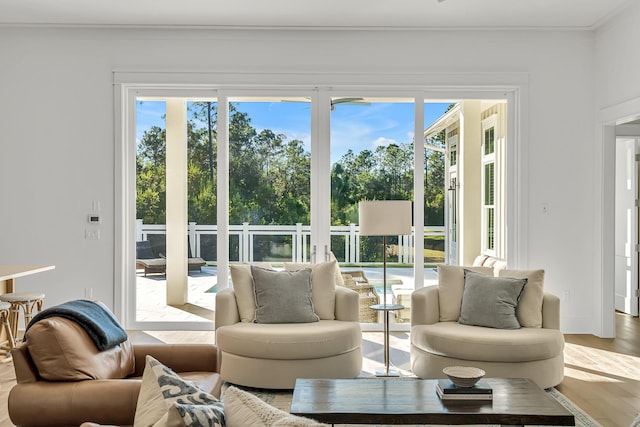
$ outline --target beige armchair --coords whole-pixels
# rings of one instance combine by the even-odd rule
[[[503,329],[458,323],[460,315],[460,299],[463,294],[462,267],[447,266],[439,271],[439,286],[430,286],[414,291],[411,298],[411,343],[410,348],[412,372],[421,378],[446,378],[441,369],[448,366],[474,366],[485,370],[488,377],[529,378],[543,388],[555,386],[563,381],[564,365],[564,339],[560,329],[560,301],[557,296],[543,292],[540,278],[532,280],[534,274],[540,275],[540,271],[500,270],[501,275],[523,277],[530,276],[528,286],[538,286],[539,308],[536,315],[535,310],[524,314],[530,316],[524,320],[534,319],[533,324],[517,329]],[[492,274],[492,267],[483,273]],[[443,284],[442,281],[455,282]]]
[[[293,389],[296,378],[353,378],[359,375],[362,368],[361,331],[359,321],[359,296],[357,292],[340,286],[331,291],[330,297],[334,303],[332,312],[320,317],[319,321],[304,323],[255,323],[243,314],[243,308],[252,306],[245,301],[251,298],[250,282],[244,283],[248,288],[243,293],[242,280],[231,270],[235,288],[223,289],[216,294],[215,324],[216,344],[219,350],[219,371],[223,380],[239,385],[262,388],[279,389]]]

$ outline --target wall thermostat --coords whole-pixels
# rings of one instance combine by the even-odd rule
[[[91,214],[89,215],[88,216],[88,222],[91,224],[98,224],[101,222],[101,218],[99,215],[95,214]]]

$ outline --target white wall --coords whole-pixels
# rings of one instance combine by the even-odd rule
[[[593,144],[594,81],[593,64],[594,35],[590,32],[474,31],[436,32],[364,31],[213,31],[94,29],[28,29],[0,28],[0,209],[0,263],[55,263],[56,271],[19,280],[20,289],[42,289],[47,292],[47,306],[84,296],[84,288],[93,287],[93,296],[113,305],[114,275],[114,155],[112,71],[117,70],[141,70],[321,73],[330,81],[334,73],[409,72],[425,73],[424,84],[429,85],[429,73],[483,73],[520,72],[529,74],[527,156],[523,160],[529,173],[525,204],[528,208],[528,240],[517,242],[528,255],[527,263],[518,267],[545,268],[547,290],[566,297],[562,307],[562,328],[567,332],[594,332],[594,315],[584,308],[594,305],[599,284],[593,268],[599,262],[586,235],[596,227],[597,197],[593,193],[592,167],[596,153],[588,148]],[[95,200],[100,201],[103,218],[100,241],[85,241],[86,216]],[[548,203],[550,213],[543,217],[541,203]]]
[[[640,79],[637,74],[640,69],[640,56],[637,52],[640,47],[640,27],[638,23],[640,19],[640,3],[636,3],[598,29],[596,33],[595,58],[597,106],[598,110],[610,108],[623,103],[628,102],[640,97]]]

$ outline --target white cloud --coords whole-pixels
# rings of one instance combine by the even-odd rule
[[[413,131],[409,131],[408,133],[407,131],[407,135],[408,141],[409,143],[413,141],[414,141],[414,137],[415,133]]]
[[[396,140],[383,137],[380,137],[373,141],[373,145],[374,147],[387,146],[391,144],[394,144],[399,145],[400,143]]]

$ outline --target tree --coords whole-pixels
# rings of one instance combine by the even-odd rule
[[[377,148],[376,153],[378,157],[378,167],[379,173],[377,191],[380,200],[387,199],[413,199],[413,151],[412,144],[391,144],[387,146],[381,146]]]
[[[165,164],[166,154],[166,131],[154,125],[143,136],[137,147],[136,166],[137,170],[136,189],[136,200],[137,218],[142,219],[145,223],[158,224],[166,224],[166,168]]]

